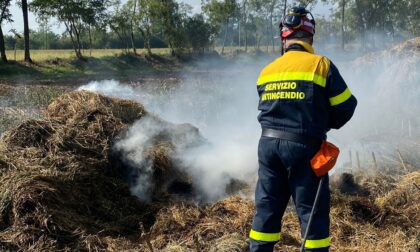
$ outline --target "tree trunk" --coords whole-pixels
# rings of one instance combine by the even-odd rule
[[[226,23],[226,25],[224,38],[223,40],[221,54],[225,53],[224,52],[225,44],[227,37],[229,22],[228,20]]]
[[[133,51],[136,56],[137,54],[135,43],[134,32],[134,28],[133,21],[136,13],[137,1],[134,1],[133,11],[132,14],[130,27],[131,33],[131,42]]]
[[[248,4],[247,0],[244,0],[243,3],[243,8],[244,16],[243,21],[244,37],[245,41],[244,39],[245,52],[247,52],[248,47],[248,43],[247,41],[248,37],[247,30],[247,23],[248,19],[247,4]]]
[[[341,44],[341,48],[344,52],[345,42],[345,32],[344,28],[345,24],[345,7],[346,1],[344,0],[342,0],[342,1],[341,5],[342,4],[341,8],[342,6],[341,13],[341,29],[342,37]]]
[[[92,38],[91,31],[91,27],[90,24],[88,28],[89,38],[89,52],[91,58],[92,56]]]
[[[257,43],[256,47],[259,52],[260,48],[261,41],[263,37],[264,36],[258,36],[257,41]]]
[[[241,25],[241,19],[238,23],[238,45],[240,51],[241,48],[241,28],[240,23]]]
[[[275,50],[274,34],[273,33],[273,8],[270,13],[270,32],[272,47],[272,52],[276,51]]]
[[[81,49],[82,51],[82,46],[80,40],[80,33],[76,26],[77,25],[73,23],[73,30],[76,37],[77,55],[76,53],[77,58],[81,59],[82,58],[82,54]]]
[[[14,61],[16,61],[17,57],[17,40],[15,39],[13,47],[14,47]]]
[[[365,27],[365,24],[363,16],[359,13],[362,13],[362,6],[360,0],[355,0],[357,12],[358,14],[357,18],[358,22],[358,28],[359,26],[361,36],[362,44],[361,46],[363,51],[365,52],[367,51],[366,44],[367,46],[366,39],[366,35],[365,31],[367,27]]]
[[[145,30],[144,30],[140,28],[140,31],[142,36],[144,40],[144,49],[148,50],[147,51],[147,56],[151,56],[152,54],[152,52],[150,46],[150,32],[148,27],[147,26]]]
[[[74,33],[73,29],[73,25],[71,24],[69,24],[65,23],[66,27],[71,39],[73,48],[75,52],[76,56],[76,57],[80,59],[80,55],[81,56],[79,51],[78,50],[78,46],[77,48],[76,42],[74,38],[73,31]]]
[[[266,30],[265,35],[266,33],[266,52],[269,53],[270,42],[269,25],[269,19],[267,19],[266,24]]]
[[[245,24],[244,30],[245,36],[245,42],[244,40],[245,46],[245,52],[249,51],[248,50],[248,34],[247,29]]]
[[[7,63],[8,62],[6,54],[5,47],[4,35],[0,24],[0,50],[1,60],[5,63]]]
[[[48,48],[48,37],[47,28],[44,28],[44,49],[47,50]]]
[[[150,27],[147,27],[146,30],[146,34],[145,43],[146,41],[147,52],[148,56],[152,56],[151,45],[150,41],[151,39]]]
[[[24,42],[25,52],[25,56],[24,60],[31,63],[32,61],[30,55],[30,49],[29,32],[28,13],[28,7],[27,0],[22,0],[22,9],[24,24]]]

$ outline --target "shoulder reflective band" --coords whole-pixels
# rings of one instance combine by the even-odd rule
[[[335,106],[340,104],[348,100],[352,95],[349,89],[347,87],[346,90],[340,94],[334,97],[330,98],[329,97],[330,104],[331,106]]]
[[[275,242],[279,241],[281,237],[281,233],[267,233],[259,232],[251,229],[249,237],[254,240],[256,241],[269,242]]]
[[[323,77],[312,72],[282,72],[278,73],[272,74],[261,76],[258,80],[257,85],[263,85],[269,83],[285,81],[312,81],[316,84],[322,86],[320,87],[325,87],[326,85],[326,79]]]
[[[306,240],[305,247],[305,248],[309,249],[313,249],[324,248],[331,246],[330,245],[331,238],[329,236],[328,238],[317,240]]]

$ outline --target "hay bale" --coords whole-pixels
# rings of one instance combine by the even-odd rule
[[[143,106],[137,103],[109,98],[87,92],[71,92],[55,99],[47,110],[48,120],[31,120],[23,123],[6,133],[0,145],[0,211],[0,248],[17,248],[21,250],[51,251],[60,250],[104,250],[113,237],[137,235],[141,225],[150,227],[159,206],[142,203],[130,193],[129,186],[122,176],[118,166],[111,162],[110,151],[114,140],[128,127],[127,123],[131,123],[140,118],[146,113]],[[169,170],[170,163],[168,158],[170,147],[159,145],[152,149],[148,155],[156,164],[157,173],[164,177]],[[102,237],[111,237],[108,241]]]
[[[71,124],[91,118],[98,114],[109,115],[120,120],[126,124],[130,124],[139,119],[147,113],[145,110],[144,106],[136,102],[112,98],[106,97],[93,92],[80,91],[76,92],[69,92],[53,100],[48,107],[46,111],[47,116],[53,119],[65,122],[67,124]]]

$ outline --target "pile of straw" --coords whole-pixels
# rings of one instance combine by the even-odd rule
[[[125,244],[135,244],[141,227],[148,228],[153,224],[154,216],[161,207],[155,204],[145,204],[131,194],[123,166],[112,157],[112,146],[132,123],[148,114],[142,105],[131,101],[108,98],[94,93],[84,92],[70,92],[54,100],[45,111],[46,120],[29,120],[6,132],[0,143],[0,250],[16,250],[53,251],[62,249],[69,250],[89,250],[106,249],[122,237]],[[156,144],[147,149],[147,157],[153,164],[155,183],[155,189],[160,187],[160,183],[171,168],[170,154],[173,149],[171,143],[156,141]]]
[[[361,190],[361,194],[341,192],[339,187],[332,188],[331,228],[332,246],[333,251],[414,251],[419,248],[420,203],[418,199],[420,192],[418,186],[420,182],[420,172],[411,172],[399,179],[393,178],[389,175],[385,175],[369,177],[364,176],[362,182],[357,175],[354,184]],[[254,211],[253,202],[235,197],[231,197],[214,204],[202,207],[184,203],[161,209],[149,233],[144,236],[141,249],[145,251],[173,251],[177,252],[188,251],[248,251],[248,241],[247,237]],[[299,251],[301,237],[298,219],[292,206],[286,212],[283,220],[282,239],[276,246],[277,251]],[[385,193],[381,188],[392,180],[396,182],[388,186]]]
[[[251,200],[233,196],[213,204],[197,205],[192,199],[172,197],[170,193],[191,191],[194,183],[183,173],[176,170],[176,161],[172,157],[175,143],[186,136],[199,136],[198,130],[190,125],[174,125],[161,121],[163,130],[153,141],[153,145],[145,151],[144,156],[153,163],[152,189],[155,201],[146,203],[131,195],[126,167],[112,147],[124,134],[130,125],[148,114],[142,105],[134,102],[109,98],[89,92],[70,92],[56,99],[46,108],[46,120],[29,120],[6,132],[0,143],[0,250],[13,251],[103,251],[247,251],[248,237],[255,206]],[[346,175],[333,183],[331,216],[332,248],[338,251],[402,251],[419,249],[420,224],[420,172],[413,171],[401,177],[386,175],[368,176],[364,174]],[[283,239],[275,246],[280,251],[298,251],[300,240],[300,231],[293,207],[289,207],[283,219]],[[243,182],[238,181],[232,184],[232,192],[237,187],[244,188]],[[171,186],[167,181],[176,181]]]

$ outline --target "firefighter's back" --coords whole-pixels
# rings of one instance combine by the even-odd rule
[[[325,90],[327,82],[327,77],[330,65],[330,61],[325,57],[305,51],[297,50],[293,50],[286,53],[265,67],[261,73],[257,83],[260,96],[259,111],[260,109],[259,121],[263,127],[286,131],[293,133],[306,135],[322,139],[324,139],[328,130],[328,98]]]

